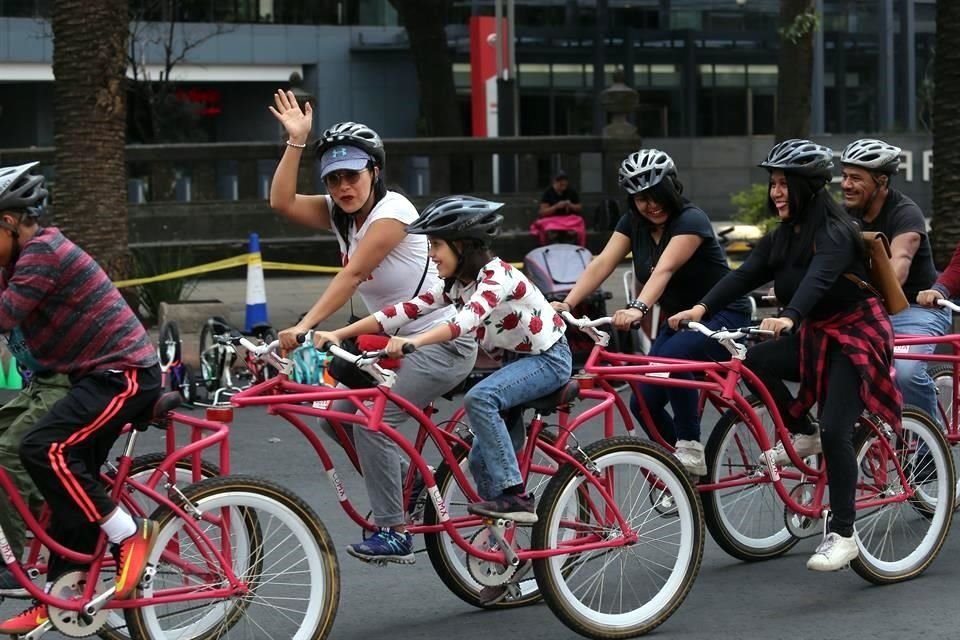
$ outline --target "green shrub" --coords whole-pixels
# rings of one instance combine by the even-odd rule
[[[777,222],[777,218],[769,214],[767,209],[768,191],[769,185],[765,183],[757,183],[752,185],[747,189],[731,195],[730,201],[736,208],[733,218],[738,223],[754,225],[766,232]]]
[[[187,299],[196,287],[198,280],[194,277],[165,280],[141,285],[135,287],[138,306],[138,314],[145,323],[156,323],[159,315],[159,307],[162,302],[173,303]],[[132,249],[134,270],[130,278],[142,278],[176,271],[193,265],[192,255],[190,251],[181,247],[151,249]]]

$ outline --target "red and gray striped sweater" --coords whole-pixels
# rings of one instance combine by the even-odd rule
[[[157,363],[156,352],[144,328],[106,274],[92,258],[54,227],[42,228],[22,246],[17,262],[0,272],[0,331],[7,332],[19,326],[31,355],[45,370],[74,375],[80,375],[99,370],[149,367]]]

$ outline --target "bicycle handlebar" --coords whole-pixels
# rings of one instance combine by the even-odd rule
[[[711,339],[721,342],[727,340],[737,340],[751,336],[773,337],[776,335],[773,331],[760,329],[756,326],[744,327],[731,330],[723,329],[718,330],[712,329],[698,322],[686,320],[682,320],[679,324],[679,329],[687,329],[696,331]]]
[[[395,372],[385,369],[378,364],[379,360],[389,357],[385,350],[366,351],[355,355],[332,343],[328,343],[323,347],[326,352],[345,361],[350,363],[371,376],[377,381],[378,385],[390,387],[394,384],[396,377]]]
[[[936,301],[939,306],[952,310],[951,311],[960,313],[960,306],[948,299],[943,298]]]
[[[589,328],[593,328],[604,325],[613,325],[613,317],[609,316],[593,319],[585,317],[577,319],[568,312],[560,312],[561,317],[568,323],[580,329]],[[631,329],[639,329],[643,320],[638,320],[631,323]]]

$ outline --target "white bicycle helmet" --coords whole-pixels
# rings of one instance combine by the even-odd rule
[[[29,217],[38,217],[41,212],[42,205],[48,194],[47,190],[44,186],[44,176],[31,174],[30,170],[38,165],[38,161],[21,165],[0,168],[0,211],[25,211]]]
[[[857,140],[848,144],[841,155],[840,162],[845,165],[851,165],[886,174],[894,174],[898,171],[902,149],[878,139],[868,139]]]
[[[675,165],[671,157],[665,152],[653,148],[649,149],[642,149],[631,154],[622,161],[619,170],[619,184],[628,194],[633,195],[640,193],[660,183],[666,175],[676,179],[677,174]]]
[[[829,148],[804,139],[789,139],[774,146],[769,152],[766,159],[757,166],[770,170],[776,169],[810,178],[823,178],[828,180],[832,177],[833,161],[833,151]]]

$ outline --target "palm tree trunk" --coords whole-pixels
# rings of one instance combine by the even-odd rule
[[[960,182],[957,178],[960,173],[960,121],[955,113],[960,102],[960,48],[957,44],[960,33],[960,2],[937,2],[934,83],[933,150],[934,154],[933,183],[932,241],[935,261],[939,268],[945,267],[960,240]]]
[[[815,0],[780,0],[780,35],[779,69],[777,85],[777,107],[775,135],[777,141],[793,138],[806,138],[809,134],[810,121],[813,42],[814,29],[802,27],[802,18],[813,13]]]
[[[417,75],[420,118],[419,133],[424,136],[443,137],[458,137],[463,135],[463,126],[457,101],[452,61],[445,30],[447,15],[451,4],[450,0],[390,0],[406,30],[414,60]],[[472,188],[470,163],[468,158],[459,155],[451,156],[448,164],[431,167],[431,180],[444,190],[455,191],[466,191]]]
[[[113,278],[123,277],[129,270],[125,151],[126,117],[126,81],[128,22],[128,2],[124,0],[55,0],[53,10],[54,129],[56,178],[53,187],[52,206],[56,223],[67,235],[95,258]]]

